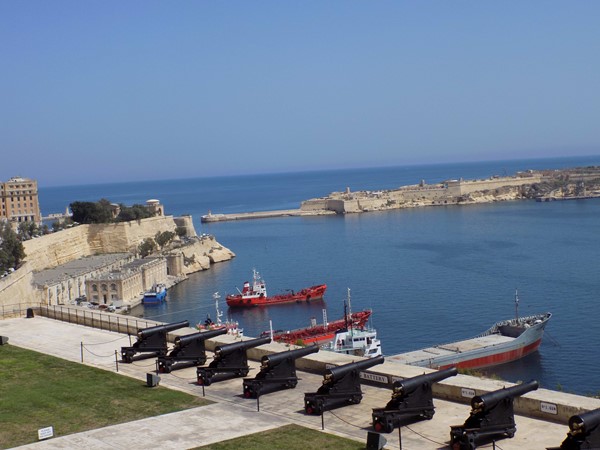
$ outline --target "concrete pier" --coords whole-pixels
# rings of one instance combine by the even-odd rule
[[[283,210],[263,211],[239,213],[227,214],[214,214],[210,213],[206,215],[201,216],[201,222],[206,223],[238,220],[261,219],[267,218],[288,217],[299,217],[327,215],[334,215],[335,211],[327,211],[323,210],[321,211],[313,210],[307,211],[299,209],[292,209],[290,210]]]

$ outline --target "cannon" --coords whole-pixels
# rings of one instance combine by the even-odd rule
[[[160,372],[164,373],[168,373],[174,370],[187,367],[200,366],[206,363],[205,340],[228,333],[226,327],[214,330],[176,337],[174,341],[174,348],[165,356],[158,356],[158,367]]]
[[[474,450],[478,444],[507,437],[512,438],[516,431],[513,404],[515,398],[538,388],[538,382],[533,380],[509,388],[505,388],[478,396],[474,396],[471,400],[471,412],[464,424],[460,426],[451,426],[451,449],[456,450]]]
[[[569,431],[566,438],[559,447],[548,448],[547,450],[596,450],[600,449],[600,409],[596,409],[582,414],[571,416],[569,420]]]
[[[402,423],[406,422],[432,418],[435,412],[433,402],[432,385],[437,382],[458,374],[457,368],[453,367],[441,371],[425,374],[394,382],[392,395],[391,399],[384,408],[374,408],[372,414],[373,426],[375,431],[389,433]]]
[[[322,384],[319,388],[316,393],[306,393],[304,399],[305,413],[313,415],[321,415],[324,411],[351,404],[357,404],[361,402],[362,398],[362,392],[360,386],[360,372],[367,369],[384,362],[384,356],[379,356],[374,358],[368,359],[339,366],[326,370]]]
[[[151,353],[145,357],[162,356],[167,355],[167,334],[171,331],[189,326],[189,322],[186,320],[179,322],[155,326],[143,329],[138,329],[137,336],[137,341],[130,347],[121,347],[121,354],[123,362],[128,363],[132,362],[136,353]]]
[[[252,379],[244,379],[243,384],[243,395],[247,398],[257,398],[261,395],[288,388],[295,388],[298,381],[295,363],[296,359],[300,358],[319,351],[318,345],[304,347],[264,356],[261,359],[261,365],[260,372]]]
[[[248,375],[249,369],[246,350],[272,342],[270,337],[265,337],[243,341],[216,347],[213,361],[206,367],[197,367],[197,380],[198,384],[207,386],[210,385],[215,374],[228,374],[234,377],[242,377]]]

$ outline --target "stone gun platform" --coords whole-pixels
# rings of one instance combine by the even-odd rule
[[[183,449],[205,445],[293,423],[318,430],[322,428],[321,417],[304,415],[303,398],[305,392],[314,391],[322,382],[322,375],[298,371],[300,380],[296,388],[261,396],[257,412],[257,401],[242,397],[242,379],[238,378],[213,384],[204,389],[196,384],[196,368],[187,368],[168,374],[160,374],[160,385],[206,398],[217,403],[212,405],[56,438],[20,447],[30,449],[143,449],[150,448]],[[0,335],[9,337],[8,344],[26,348],[80,363],[83,343],[83,363],[110,371],[116,372],[115,351],[130,341],[127,335],[40,317],[28,319],[19,318],[0,321]],[[402,449],[425,450],[448,448],[451,425],[462,424],[469,415],[470,405],[435,399],[436,413],[432,420],[419,422],[401,429]],[[373,408],[385,406],[392,392],[385,388],[363,385],[363,403],[325,412],[323,417],[324,431],[365,443],[368,431],[372,431],[371,414]],[[498,446],[505,450],[541,449],[560,445],[568,430],[567,425],[516,415],[517,432],[514,438],[499,441]],[[146,374],[155,370],[155,358],[118,365],[119,374],[132,377],[146,384]],[[399,434],[397,430],[385,436],[387,449],[399,449]],[[259,365],[258,361],[250,361],[251,370],[249,377],[255,376]],[[473,377],[475,385],[481,381]]]

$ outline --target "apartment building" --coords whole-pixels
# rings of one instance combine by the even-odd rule
[[[41,223],[41,216],[38,195],[37,181],[19,177],[14,177],[5,182],[0,182],[0,220],[4,219],[14,223],[29,222]]]

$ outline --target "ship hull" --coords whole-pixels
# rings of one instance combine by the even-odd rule
[[[323,284],[310,287],[295,293],[277,295],[275,296],[259,296],[236,294],[238,295],[228,295],[226,298],[227,305],[231,307],[240,307],[263,306],[282,304],[305,302],[322,299],[325,293],[327,286]]]
[[[333,341],[337,332],[351,326],[358,328],[364,328],[372,312],[371,310],[365,310],[356,313],[352,313],[348,321],[343,318],[329,323],[328,326],[320,325],[294,330],[287,332],[278,332],[274,333],[273,338],[275,341],[288,344],[297,344],[300,340],[304,345],[311,344],[324,344]],[[262,335],[267,335],[270,333],[265,331]]]
[[[468,369],[478,369],[506,363],[520,359],[536,351],[540,346],[545,328],[551,316],[550,312],[519,319],[527,324],[522,327],[511,326],[509,321],[498,323],[481,335],[474,338],[448,344],[440,345],[389,357],[387,359],[405,364],[438,369],[453,367]]]
[[[166,288],[163,287],[152,291],[145,292],[142,301],[143,305],[154,305],[159,304],[165,301],[167,293]]]

